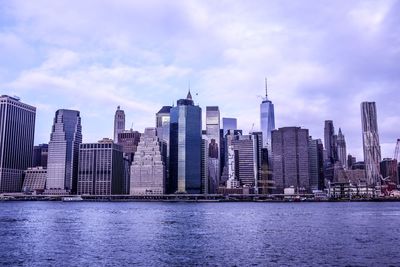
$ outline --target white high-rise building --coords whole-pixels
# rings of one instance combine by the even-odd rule
[[[120,106],[118,106],[115,114],[114,121],[114,142],[117,143],[119,142],[118,138],[118,134],[123,132],[125,129],[125,115],[124,111],[120,109]]]
[[[271,134],[272,132],[275,128],[274,105],[268,98],[268,91],[267,78],[265,81],[265,87],[266,93],[265,97],[260,105],[260,121],[261,129],[263,136],[263,148],[267,148],[269,152],[270,150],[271,152]]]
[[[161,144],[156,133],[156,128],[146,128],[144,134],[142,134],[134,158],[131,168],[130,191],[130,195],[159,195],[165,193],[165,165],[162,159],[161,150]]]
[[[361,105],[362,131],[363,137],[363,142],[364,158],[366,175],[367,185],[375,185],[380,184],[380,173],[381,151],[379,139],[377,119],[377,113],[376,106],[375,102],[362,102]]]

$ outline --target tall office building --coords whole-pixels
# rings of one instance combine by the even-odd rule
[[[223,138],[226,134],[227,134],[228,130],[237,130],[237,119],[235,118],[222,118]]]
[[[170,146],[170,111],[172,107],[170,106],[163,106],[156,114],[156,120],[157,136],[159,137],[159,141],[163,143],[164,151],[162,152],[163,156],[163,160],[165,164],[166,180],[166,188],[169,188],[170,179],[169,176],[169,168]]]
[[[266,94],[260,106],[260,118],[261,130],[263,134],[263,147],[268,149],[271,150],[271,134],[275,127],[274,105],[268,98],[268,89],[267,78],[265,81],[265,86]]]
[[[41,144],[37,146],[34,146],[33,159],[32,167],[40,167],[47,168],[48,154],[48,144]]]
[[[333,122],[332,120],[326,120],[325,122],[324,135],[324,145],[327,155],[327,160],[331,162],[331,163],[335,163],[336,159],[337,159],[335,149],[336,151],[335,144],[335,134]]]
[[[195,106],[189,90],[189,92],[186,99],[181,99],[177,101],[177,106],[171,109],[170,134],[170,180],[171,180],[169,192],[173,193],[177,192],[182,193],[201,193],[201,157],[202,135],[202,124],[201,109],[199,106]]]
[[[156,128],[146,128],[144,134],[142,134],[131,168],[131,174],[130,195],[160,195],[165,193],[165,165],[162,159],[162,147],[156,132]]]
[[[235,175],[239,181],[241,186],[253,188],[257,191],[257,189],[259,178],[259,173],[261,166],[259,163],[259,157],[258,157],[261,152],[257,150],[258,145],[258,141],[262,142],[261,139],[259,140],[257,135],[250,134],[252,135],[239,135],[235,136],[231,143],[233,147],[234,152],[235,166]]]
[[[121,111],[120,106],[118,106],[114,117],[114,142],[117,143],[119,142],[118,138],[118,134],[121,133],[125,130],[125,115],[124,110],[122,110]]]
[[[23,173],[32,163],[35,124],[36,108],[21,102],[19,98],[2,95],[0,98],[0,193],[5,192],[20,192],[22,187],[23,177]]]
[[[336,142],[337,150],[337,160],[340,162],[344,169],[347,169],[347,157],[346,144],[345,137],[342,132],[341,129],[340,127],[338,133]]]
[[[79,146],[82,142],[82,135],[80,111],[61,109],[56,111],[49,144],[48,159],[48,167],[46,187],[46,194],[64,194],[69,192],[73,193],[77,192],[78,165],[79,151]]]
[[[226,183],[226,188],[231,189],[238,188],[240,185],[239,178],[239,174],[238,172],[239,168],[238,163],[239,165],[238,156],[238,150],[235,150],[232,141],[238,138],[237,136],[242,135],[242,130],[228,130],[225,136],[224,141],[224,147],[225,155],[223,159],[224,161],[224,167],[221,178],[222,182]]]
[[[124,168],[122,148],[120,145],[116,144],[110,139],[104,139],[96,143],[90,143],[80,144],[79,157],[78,188],[78,194],[103,195],[108,195],[123,194],[123,178]]]
[[[287,127],[281,128],[272,132],[272,160],[274,171],[274,179],[277,191],[282,193],[285,188],[293,186],[299,191],[303,189],[310,191],[310,182],[309,159],[308,151],[309,145],[309,134],[307,129],[302,129],[299,127]]]
[[[364,158],[366,175],[367,185],[375,185],[380,184],[380,170],[379,165],[381,161],[381,151],[379,139],[377,117],[377,113],[376,106],[375,102],[362,102],[361,105],[362,131],[363,137],[363,142]]]
[[[208,194],[210,193],[209,186],[208,164],[208,150],[209,146],[208,139],[206,135],[203,135],[202,142],[201,161],[201,193],[204,194]]]
[[[310,179],[310,184],[311,190],[323,190],[324,186],[324,171],[323,146],[322,141],[319,139],[312,139],[310,136],[308,152],[309,156]]]
[[[208,153],[208,169],[209,193],[216,193],[220,182],[220,114],[218,106],[207,106],[206,109],[206,133],[209,144]]]

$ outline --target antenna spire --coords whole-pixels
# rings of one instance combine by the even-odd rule
[[[266,98],[268,98],[268,84],[267,77],[265,77],[265,84]]]

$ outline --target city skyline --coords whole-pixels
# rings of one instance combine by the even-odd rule
[[[0,8],[0,63],[0,85],[4,94],[20,96],[23,101],[37,107],[35,144],[48,143],[53,113],[62,108],[79,110],[82,116],[83,142],[91,142],[112,136],[113,115],[118,104],[126,113],[126,125],[143,133],[145,127],[153,127],[154,115],[162,106],[170,105],[186,93],[189,80],[196,103],[203,107],[203,119],[206,106],[219,106],[222,117],[238,118],[238,128],[247,134],[255,123],[254,130],[259,130],[259,98],[264,92],[264,76],[269,78],[269,98],[274,102],[276,127],[299,126],[310,130],[310,136],[323,139],[323,125],[325,120],[333,120],[336,129],[341,128],[346,137],[347,152],[362,160],[362,138],[359,106],[362,101],[376,101],[377,105],[382,158],[393,156],[400,120],[397,97],[400,83],[398,62],[400,58],[397,48],[399,1],[351,1],[322,4],[312,1],[300,4],[256,1],[252,3],[237,2],[233,4],[204,2],[168,3],[153,1],[146,3],[117,2],[94,6],[94,2],[75,4],[71,12],[63,12],[68,3],[62,1],[55,3],[44,1],[38,4],[10,0]],[[87,20],[77,19],[73,13],[85,14]],[[310,19],[309,13],[317,14]]]

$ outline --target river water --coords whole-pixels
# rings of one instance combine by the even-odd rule
[[[400,266],[400,203],[150,203],[80,202],[74,203],[52,202],[0,202],[0,265],[5,266]]]

